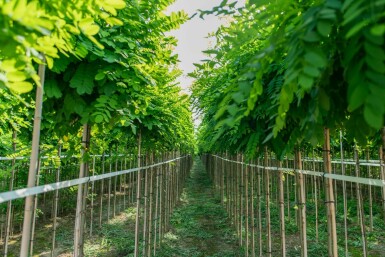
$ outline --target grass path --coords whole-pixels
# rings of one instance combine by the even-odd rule
[[[203,165],[200,159],[196,158],[192,169],[190,175],[186,182],[186,186],[182,195],[180,202],[174,211],[171,221],[171,231],[167,233],[162,246],[158,251],[156,256],[163,257],[180,257],[184,256],[193,257],[214,256],[229,257],[243,256],[240,249],[237,244],[233,229],[222,206],[221,207],[219,197],[214,195],[211,182],[208,177]]]

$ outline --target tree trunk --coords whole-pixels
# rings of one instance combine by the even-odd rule
[[[5,232],[4,249],[4,257],[7,257],[8,253],[8,246],[10,233],[11,229],[12,209],[12,201],[8,201],[7,205],[6,222]],[[11,177],[9,187],[9,191],[12,191],[13,189],[14,182],[15,178],[15,168],[16,160],[15,158],[17,142],[16,143],[17,137],[17,133],[15,129],[13,130],[12,141],[13,155],[11,171]]]
[[[83,243],[85,219],[85,202],[86,200],[84,192],[85,192],[87,187],[87,183],[78,186],[77,201],[75,221],[74,246],[74,257],[83,257],[84,255],[83,249],[84,245]],[[90,127],[87,123],[83,127],[82,145],[81,154],[81,160],[80,167],[79,178],[84,178],[87,174],[87,164],[84,158],[86,154],[89,150]]]
[[[344,218],[344,230],[345,256],[347,257],[349,256],[348,249],[348,240],[347,221],[347,207],[346,188],[346,181],[343,180],[342,182],[343,190],[343,198]],[[340,142],[341,162],[341,167],[342,175],[345,175],[345,167],[344,158],[343,139],[343,135],[341,130],[340,133]]]
[[[284,185],[283,187],[284,181],[284,177],[281,167],[282,169],[282,162],[278,160],[278,166],[279,174],[278,172],[279,184],[279,202],[280,222],[280,227],[281,247],[281,256],[284,257],[286,256],[286,248],[285,229],[285,216],[284,209],[285,211],[284,200]]]
[[[40,79],[41,86],[37,86],[36,95],[34,119],[33,129],[32,144],[32,148],[30,161],[27,188],[35,187],[38,162],[39,147],[40,137],[40,131],[42,115],[43,96],[44,92],[45,73],[45,65],[40,63],[38,72]],[[33,196],[28,196],[25,201],[24,214],[23,226],[22,233],[22,238],[20,252],[20,257],[29,257],[29,249],[31,234],[32,220],[33,216],[34,208]]]
[[[301,153],[299,149],[296,149],[295,153],[296,165],[297,172],[296,173],[297,180],[298,200],[298,212],[299,224],[300,232],[301,252],[301,256],[303,257],[307,257],[307,235],[306,230],[307,226],[306,213],[306,203],[304,185],[304,178],[302,172],[302,166]]]
[[[266,220],[267,240],[266,251],[269,257],[271,257],[272,251],[271,232],[270,210],[270,175],[268,169],[267,171],[268,163],[268,154],[267,147],[265,147],[264,152],[264,163],[265,183],[265,187],[266,215]]]
[[[136,212],[136,216],[135,235],[135,246],[134,255],[135,257],[139,257],[139,239],[140,219],[140,204],[141,192],[141,171],[139,170],[137,172],[137,193]],[[139,131],[138,138],[138,146],[137,165],[139,169],[141,167],[141,131]]]
[[[53,227],[52,240],[51,257],[54,257],[55,255],[56,234],[57,226],[57,216],[58,212],[59,196],[59,190],[56,189],[55,192],[54,201],[53,220]],[[58,167],[56,170],[56,182],[58,182],[60,181],[61,161],[61,149],[62,145],[63,144],[59,143],[58,150],[58,154],[59,162]]]
[[[325,203],[327,208],[327,212],[328,234],[328,247],[329,257],[338,257],[337,244],[336,222],[335,211],[335,206],[333,188],[333,181],[329,178],[325,178],[325,193],[326,199]],[[331,167],[330,144],[330,132],[328,128],[325,128],[324,131],[325,144],[324,145],[324,157],[325,173],[330,174],[332,173]]]
[[[358,213],[358,217],[360,226],[362,241],[363,253],[363,257],[367,257],[367,244],[366,235],[365,220],[363,208],[362,194],[361,190],[360,183],[356,183],[356,193],[359,212]],[[356,178],[360,177],[360,165],[358,151],[357,147],[356,145],[354,151],[356,166]]]

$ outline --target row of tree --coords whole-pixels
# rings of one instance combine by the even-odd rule
[[[167,31],[177,28],[188,19],[185,13],[178,12],[167,15],[163,12],[174,1],[168,0],[136,1],[130,0],[96,1],[51,1],[46,3],[22,0],[18,1],[0,1],[0,22],[4,27],[0,43],[0,109],[0,135],[2,142],[0,153],[12,157],[19,155],[31,156],[28,174],[27,187],[36,186],[39,154],[56,156],[57,146],[61,145],[61,154],[69,157],[80,154],[81,159],[79,177],[88,176],[90,154],[102,154],[110,151],[113,145],[126,149],[137,149],[137,135],[140,134],[142,151],[167,151],[173,150],[192,152],[194,143],[192,119],[188,97],[181,92],[175,80],[181,73],[177,68],[177,56],[171,52],[176,43],[175,38],[166,35]],[[74,256],[83,256],[82,249],[76,246],[82,242],[81,228],[84,223],[83,213],[87,187],[78,186]],[[33,197],[26,197],[21,256],[28,256],[34,210]],[[2,175],[11,179],[8,189],[13,190],[13,171]],[[32,91],[36,87],[35,101]]]
[[[198,139],[201,152],[243,152],[250,158],[264,153],[266,147],[280,159],[295,152],[300,147],[310,149],[315,146],[322,146],[326,173],[331,173],[331,150],[338,148],[339,134],[343,130],[344,139],[349,147],[356,145],[373,147],[371,151],[377,151],[380,145],[385,149],[385,130],[381,131],[384,126],[385,106],[381,99],[385,96],[385,62],[384,39],[385,29],[384,17],[385,3],[380,0],[367,1],[335,0],[290,1],[286,0],[268,1],[247,1],[244,8],[234,9],[234,4],[224,0],[221,5],[210,11],[202,11],[202,16],[211,13],[232,15],[232,21],[229,26],[220,28],[214,35],[217,42],[215,47],[204,52],[210,57],[202,64],[198,64],[196,70],[190,75],[197,79],[193,86],[193,97],[195,106],[203,115]],[[329,256],[337,256],[337,245],[334,198],[332,179],[325,180],[329,239]],[[330,145],[330,137],[334,138]]]

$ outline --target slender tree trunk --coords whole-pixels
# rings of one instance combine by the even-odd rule
[[[12,201],[8,201],[7,205],[6,222],[5,232],[4,249],[4,257],[7,257],[8,253],[8,249],[9,239],[11,229],[12,209]],[[13,131],[12,139],[12,143],[13,153],[14,155],[12,160],[11,175],[9,187],[9,191],[12,191],[13,189],[14,182],[15,178],[15,170],[16,158],[15,153],[16,155],[16,151],[17,141],[16,143],[17,137],[17,133],[15,129]]]
[[[107,223],[111,222],[110,221],[111,205],[111,195],[112,179],[110,176],[108,179],[108,190],[107,207]],[[110,148],[109,155],[109,171],[107,172],[111,173],[112,171],[112,152]]]
[[[385,180],[385,126],[382,130],[382,147],[380,147],[380,154],[379,152],[380,157],[381,173],[381,179],[384,180]],[[385,187],[382,187],[382,197],[383,213],[383,217],[385,223]]]
[[[56,234],[57,226],[57,216],[58,212],[59,196],[59,190],[56,189],[55,191],[54,202],[53,221],[53,229],[52,240],[51,257],[54,257],[55,255]],[[58,150],[58,154],[59,162],[58,166],[56,170],[56,182],[58,182],[60,181],[61,161],[61,149],[62,145],[63,144],[59,143]]]
[[[257,180],[257,208],[258,214],[257,212],[258,222],[258,238],[259,252],[259,256],[261,257],[262,255],[263,250],[262,245],[262,223],[261,204],[261,169],[258,167]],[[260,161],[258,158],[258,166],[259,166],[260,165]]]
[[[251,255],[253,257],[255,257],[255,221],[254,202],[254,177],[255,167],[251,168],[250,180],[250,184],[251,188],[250,187],[251,193],[251,197],[250,195],[251,201],[251,207],[250,205],[251,211],[251,226],[252,230],[251,241],[251,250],[252,248]],[[253,161],[253,164],[255,164],[255,161]]]
[[[328,234],[328,247],[329,257],[338,257],[337,244],[336,222],[335,211],[335,206],[333,188],[333,181],[329,178],[325,178],[325,191],[326,199],[325,203],[327,208],[327,212]],[[330,132],[328,128],[325,128],[324,131],[325,144],[324,145],[324,157],[325,173],[330,174],[332,173],[331,167],[330,144]]]
[[[90,236],[91,238],[93,231],[93,225],[94,203],[94,195],[95,183],[96,182],[92,181],[91,186],[91,198],[90,215],[90,226],[89,230]],[[96,175],[95,174],[95,167],[96,157],[94,154],[93,158],[92,167],[92,176]]]
[[[285,228],[285,216],[284,209],[285,211],[284,200],[284,176],[282,170],[282,165],[281,161],[278,161],[278,166],[279,174],[278,172],[279,184],[279,202],[280,222],[280,227],[281,247],[281,256],[284,257],[286,256],[286,247]]]
[[[370,228],[370,232],[373,232],[373,206],[372,193],[372,189],[371,185],[368,186],[369,196],[369,210]],[[372,176],[371,171],[371,166],[367,166],[368,174],[368,176],[371,180]],[[366,157],[368,164],[370,159],[370,154],[369,147],[366,152],[367,156]]]
[[[143,226],[143,247],[142,252],[143,256],[146,256],[147,239],[148,239],[147,234],[148,236],[147,230],[148,232],[148,179],[149,181],[148,174],[149,173],[148,169],[146,169],[144,170],[145,174],[144,191],[144,207]],[[149,162],[148,157],[148,154],[146,154],[146,166]]]
[[[36,95],[34,120],[32,142],[32,148],[29,168],[27,188],[35,187],[38,162],[39,147],[40,137],[40,131],[42,115],[43,95],[44,90],[45,74],[45,65],[40,63],[38,74],[39,74],[41,86],[38,86],[36,90]],[[29,257],[29,247],[31,235],[32,219],[34,208],[33,196],[28,196],[25,201],[24,214],[23,226],[22,233],[22,238],[20,252],[20,257]]]
[[[158,165],[155,169],[156,173],[156,177],[155,192],[155,215],[154,220],[155,218],[154,230],[154,234],[153,255],[156,256],[157,237],[159,220],[160,215],[158,214],[160,213],[159,206],[159,202],[160,195],[159,197],[160,191],[160,180],[159,178],[160,174]]]
[[[248,165],[245,165],[244,176],[245,177],[244,181],[244,185],[245,189],[244,188],[245,194],[245,223],[246,245],[246,257],[250,256],[249,255],[249,191],[248,193],[249,188],[248,187],[249,183],[248,179],[249,175],[249,169]]]
[[[270,175],[268,169],[267,171],[268,163],[268,154],[267,147],[265,147],[264,152],[264,165],[265,181],[265,185],[266,215],[266,220],[267,240],[266,251],[269,257],[271,257],[272,251],[271,231],[270,211]]]
[[[136,212],[136,216],[135,235],[135,246],[134,255],[135,257],[139,257],[139,239],[140,219],[140,212],[141,184],[141,172],[140,169],[137,173],[137,193]],[[137,165],[139,169],[141,166],[141,131],[139,131],[138,138],[138,148]]]
[[[77,203],[76,210],[75,225],[74,242],[74,257],[84,257],[83,246],[83,242],[84,232],[83,234],[84,226],[84,221],[85,221],[84,217],[85,213],[84,204],[86,200],[84,194],[87,184],[78,186]],[[81,160],[80,167],[79,178],[85,177],[87,173],[87,164],[84,158],[86,153],[89,149],[90,127],[87,123],[83,127],[82,145],[81,154]]]
[[[363,256],[366,257],[367,255],[367,244],[366,235],[365,220],[363,208],[362,194],[361,190],[360,183],[356,183],[356,193],[358,206],[359,212],[358,211],[358,216],[361,232],[362,242],[363,252]],[[360,177],[360,165],[358,151],[357,146],[355,146],[354,153],[355,153],[356,171],[356,178]]]
[[[344,231],[345,251],[345,256],[347,257],[349,256],[348,247],[348,240],[347,221],[347,208],[346,189],[346,181],[343,180],[342,182],[343,190],[343,198],[344,218]],[[341,162],[341,167],[342,175],[345,175],[345,167],[344,158],[343,139],[343,135],[341,130],[340,133],[340,142]]]
[[[33,215],[31,232],[30,249],[30,253],[32,257],[33,255],[34,239],[35,239],[34,235],[36,223],[37,213],[36,213],[38,202],[38,195],[35,195],[34,198],[34,210]],[[41,160],[39,157],[38,168],[38,172],[37,177],[36,184],[38,187],[40,180],[40,174]]]
[[[103,212],[103,204],[104,186],[104,179],[101,180],[100,195],[99,213],[99,228],[103,227],[102,226]],[[105,152],[103,152],[102,157],[102,174],[106,173],[105,172]]]
[[[318,194],[317,179],[319,179],[315,176],[313,176],[314,182],[314,194],[315,212],[315,219],[316,237],[316,241],[318,244],[319,236],[319,232],[318,227],[319,229],[318,222]],[[313,152],[312,167],[314,173],[316,171],[315,154],[314,150],[313,148]]]
[[[307,226],[306,213],[306,202],[305,197],[304,182],[304,178],[302,172],[302,166],[301,153],[299,149],[296,149],[295,155],[296,163],[296,168],[298,172],[296,174],[297,179],[298,199],[298,210],[299,224],[300,232],[301,252],[301,256],[303,257],[307,257],[307,235],[306,230]]]

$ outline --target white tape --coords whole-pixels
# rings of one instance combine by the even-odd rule
[[[184,156],[180,157],[174,159],[163,162],[141,167],[139,168],[134,168],[126,170],[119,171],[98,175],[92,176],[76,179],[58,182],[44,185],[27,188],[19,189],[17,190],[0,193],[0,203],[6,202],[8,201],[17,199],[48,192],[56,190],[70,187],[90,182],[104,179],[117,176],[151,168],[165,164],[166,164],[188,157],[189,155]]]
[[[260,168],[261,169],[272,170],[276,171],[281,170],[287,173],[293,172],[302,173],[302,174],[315,176],[333,179],[336,180],[351,182],[356,183],[382,187],[385,186],[385,180],[378,179],[374,179],[358,177],[346,176],[347,175],[332,174],[320,172],[311,171],[307,170],[298,170],[286,168],[268,167],[263,166],[259,165],[249,164],[241,162],[230,160],[216,155],[212,155],[215,157],[229,162],[246,165],[252,167]],[[380,163],[376,165],[380,166]]]

